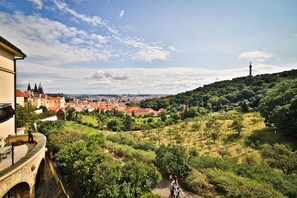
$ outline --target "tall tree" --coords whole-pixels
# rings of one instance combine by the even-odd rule
[[[269,165],[273,168],[277,168],[281,170],[284,174],[289,174],[297,170],[297,151],[292,151],[287,147],[284,145],[276,144],[272,146],[265,144],[262,150],[262,155],[267,161]]]
[[[266,125],[275,125],[278,131],[288,134],[292,135],[297,136],[297,120],[296,122],[297,114],[297,80],[289,80],[280,83],[270,90],[267,94],[261,101],[259,108],[260,113],[265,119]]]

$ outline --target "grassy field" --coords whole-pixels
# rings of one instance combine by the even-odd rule
[[[136,141],[148,141],[152,142],[158,146],[160,144],[179,144],[190,150],[196,150],[200,155],[236,157],[240,163],[250,156],[254,156],[255,160],[259,160],[259,152],[256,148],[260,145],[266,143],[286,143],[291,145],[296,148],[297,142],[293,142],[290,138],[278,133],[275,133],[275,129],[266,127],[263,119],[258,112],[242,114],[231,112],[229,113],[214,113],[201,117],[187,120],[183,122],[163,128],[154,129],[150,129],[139,131],[121,132],[122,135],[127,136]],[[113,134],[117,132],[103,131],[73,122],[66,122],[65,129],[78,131],[82,133],[91,134],[102,132],[106,135]],[[234,121],[232,121],[239,116],[242,116],[242,122],[243,126],[240,134],[236,131],[232,125]],[[83,122],[97,123],[96,118],[92,116],[81,115]],[[143,119],[149,119],[147,118],[139,118],[136,122],[143,122]],[[217,137],[213,139],[212,133],[215,133]]]

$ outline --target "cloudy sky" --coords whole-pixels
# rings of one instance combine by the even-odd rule
[[[87,93],[91,94],[102,93],[132,94],[139,93],[152,93],[173,94],[190,90],[212,82],[248,75],[248,65],[252,62],[254,75],[264,73],[273,73],[297,68],[297,0],[230,0],[226,1],[216,0],[187,0],[183,1],[173,0],[26,0],[0,0],[0,35],[19,47],[27,56],[26,60],[17,61],[17,87],[24,91],[29,83],[42,83],[45,92],[50,93],[62,92],[67,93]]]

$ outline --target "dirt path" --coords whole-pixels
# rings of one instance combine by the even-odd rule
[[[169,191],[169,187],[170,181],[166,179],[163,178],[161,182],[157,186],[154,190],[153,188],[153,193],[156,194],[160,195],[163,198],[169,198],[170,193]],[[199,198],[199,196],[193,194],[185,191],[182,189],[181,188],[180,198]]]
[[[35,196],[37,198],[65,198],[66,196],[64,194],[62,189],[58,183],[57,184],[52,174],[48,164],[49,163],[45,162],[44,171],[44,181],[40,182],[40,183],[37,190],[36,189]]]

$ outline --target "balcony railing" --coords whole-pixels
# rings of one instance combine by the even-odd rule
[[[36,144],[34,148],[27,153],[24,157],[17,161],[12,165],[0,171],[0,181],[4,179],[8,176],[12,174],[24,166],[36,156],[41,152],[45,152],[46,141],[46,137],[43,134],[39,133],[33,133],[33,140]],[[16,144],[19,142],[25,143],[28,142],[28,135],[18,135],[14,136],[10,136],[6,138],[6,145],[11,145],[12,141],[15,145]]]

